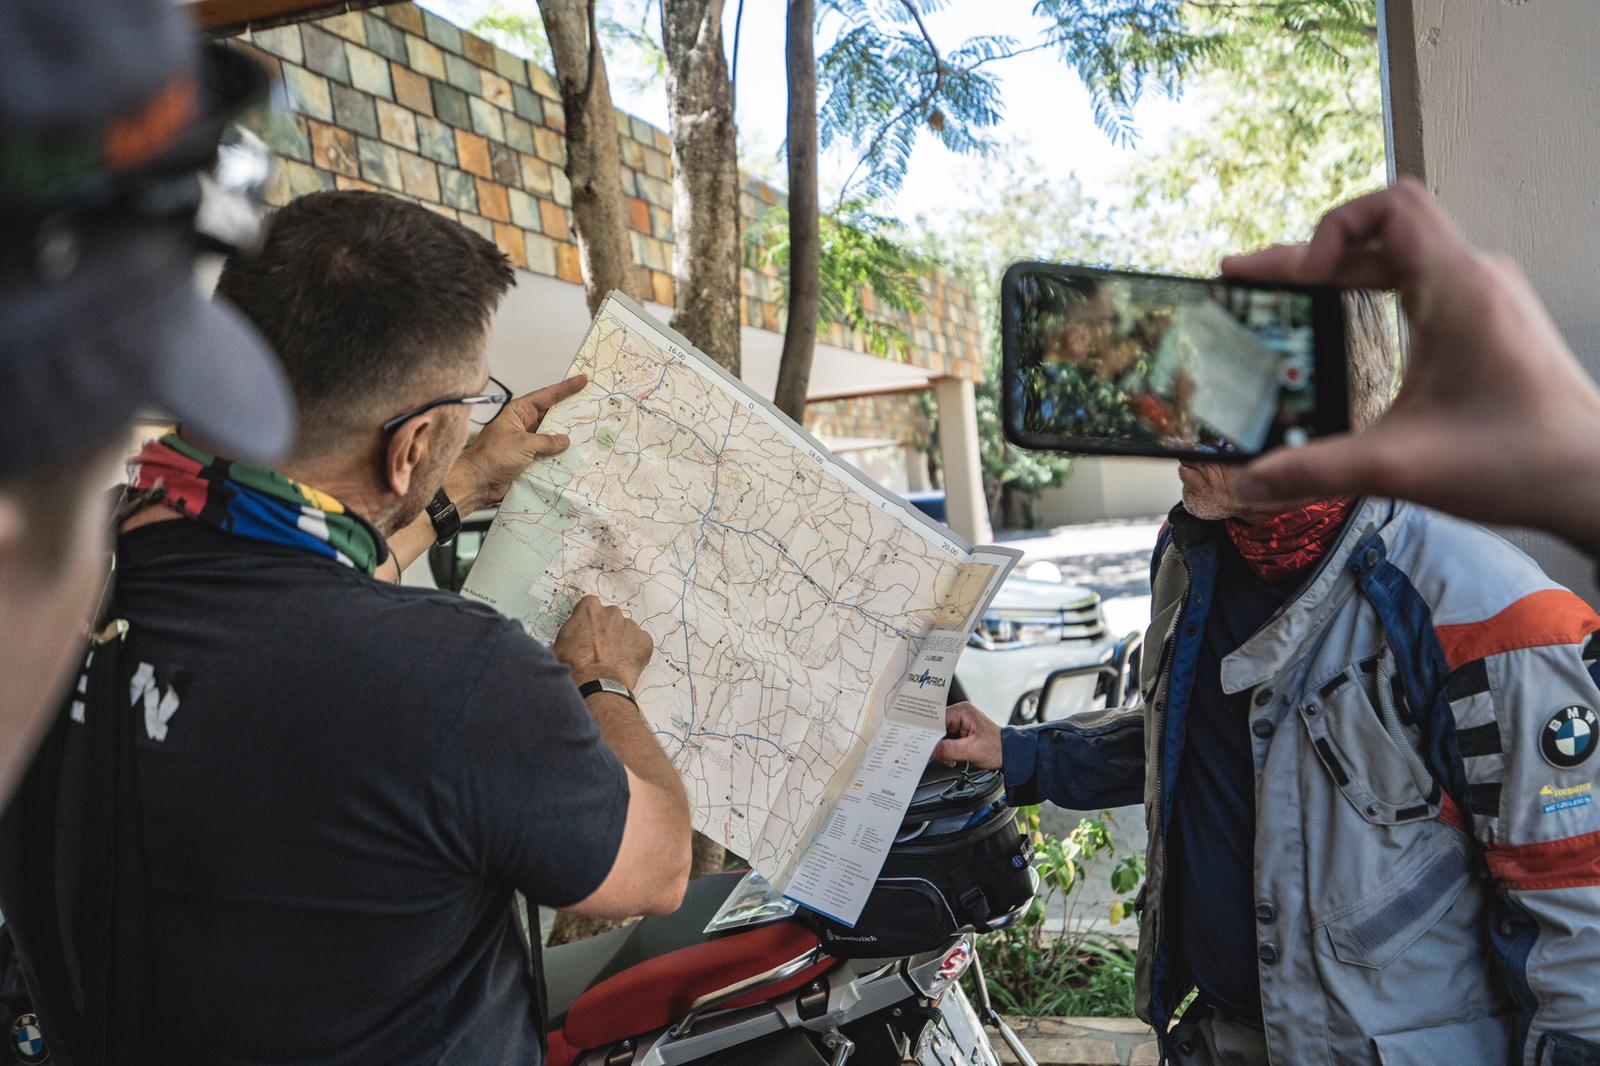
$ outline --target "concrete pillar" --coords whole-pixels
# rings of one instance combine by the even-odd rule
[[[954,531],[974,544],[991,542],[993,538],[983,491],[980,461],[974,383],[965,379],[946,377],[935,380],[935,396],[938,407],[941,462],[946,498],[947,522]]]
[[[1592,2],[1524,4],[1453,0],[1379,0],[1387,128],[1392,172],[1410,174],[1426,182],[1476,245],[1515,257],[1545,301],[1570,345],[1593,374],[1600,370],[1600,301],[1596,300],[1596,278],[1600,270],[1600,87],[1594,60],[1600,53],[1600,18]],[[1516,531],[1508,533],[1557,579],[1599,605],[1591,561],[1552,538]]]

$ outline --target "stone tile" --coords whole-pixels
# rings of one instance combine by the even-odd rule
[[[557,268],[555,273],[562,279],[577,284],[582,284],[583,279],[580,256],[576,245],[568,243],[559,243],[556,249]]]
[[[631,137],[625,136],[620,139],[619,149],[622,162],[625,166],[638,170],[643,170],[644,147]]]
[[[650,279],[652,271],[636,264],[629,268],[637,291],[647,294],[652,292]],[[650,299],[650,295],[646,295],[646,300]]]
[[[408,152],[398,152],[402,188],[406,193],[426,201],[437,201],[441,199],[437,168],[433,162]]]
[[[514,102],[511,90],[511,83],[499,75],[488,71],[480,71],[483,97],[498,108],[507,111],[514,111]]]
[[[459,55],[462,50],[462,33],[457,27],[432,13],[424,10],[422,14],[424,34],[430,42],[447,51]]]
[[[473,130],[492,141],[504,142],[503,112],[488,101],[478,96],[468,96]]]
[[[525,60],[497,46],[494,50],[495,57],[492,65],[497,73],[514,85],[527,85],[527,72]]]
[[[546,275],[555,275],[557,271],[556,254],[558,243],[545,236],[528,231],[524,236],[524,240],[529,270]]]
[[[625,167],[621,167],[621,185],[624,193],[633,196],[637,196],[639,191],[637,183],[637,175],[632,169]]]
[[[319,19],[318,25],[335,35],[362,46],[367,45],[366,32],[366,21],[359,11],[349,11]]]
[[[564,104],[558,99],[546,101],[541,96],[544,108],[544,125],[562,136],[566,134],[566,124]]]
[[[432,78],[445,79],[444,53],[436,46],[422,38],[406,35],[406,42],[409,66],[419,74]]]
[[[388,21],[406,31],[422,37],[425,33],[422,12],[412,2],[387,5],[376,10]]]
[[[285,205],[292,197],[289,187],[287,170],[281,163],[272,167],[267,186],[262,195],[262,199],[266,206],[275,208]]]
[[[629,197],[626,202],[630,228],[646,234],[650,231],[650,224],[649,205],[636,197]]]
[[[283,162],[289,194],[294,197],[335,188],[333,174],[299,162],[290,160]]]
[[[775,304],[768,302],[762,302],[762,328],[770,332],[776,332],[780,331],[779,315]],[[1117,1066],[1115,1058],[1109,1060],[1112,1066]],[[1076,1060],[1072,1060],[1076,1064]]]
[[[337,124],[360,134],[374,138],[379,135],[373,97],[336,82],[331,84],[331,89],[334,119]]]
[[[671,271],[671,254],[670,247],[658,240],[647,238],[641,241],[643,265],[655,270]]]
[[[655,149],[664,153],[670,154],[671,148],[671,138],[665,131],[658,129],[652,128]]]
[[[393,88],[387,59],[375,52],[348,42],[346,48],[351,83],[354,87],[381,99],[393,99]]]
[[[552,172],[549,164],[530,155],[523,154],[519,158],[523,186],[532,192],[549,197],[553,190]]]
[[[305,65],[315,72],[340,81],[349,82],[348,64],[343,40],[310,23],[300,26],[305,58]]]
[[[520,170],[518,156],[514,150],[503,144],[491,142],[489,146],[489,155],[494,179],[509,186],[520,184]]]
[[[336,188],[345,191],[364,191],[375,192],[384,191],[372,183],[343,175],[336,175],[334,179]]]
[[[651,235],[659,239],[670,241],[673,233],[673,226],[671,213],[665,209],[651,205],[649,214],[651,222],[650,231]]]
[[[536,92],[550,100],[560,101],[560,92],[552,75],[536,63],[530,62],[527,65],[531,85]]]
[[[519,227],[537,232],[541,229],[541,219],[535,199],[522,189],[515,187],[508,187],[506,191],[511,219]]]
[[[452,221],[458,221],[459,217],[457,211],[441,203],[436,203],[423,201],[421,206],[435,213]]]
[[[552,197],[556,203],[564,207],[570,207],[572,203],[572,192],[570,180],[563,168],[552,168]]]
[[[458,165],[464,170],[482,178],[493,178],[493,172],[488,152],[487,142],[480,136],[458,129],[455,134]]]
[[[324,170],[354,176],[359,176],[359,164],[355,135],[346,130],[313,120],[308,122],[313,162]]]
[[[523,231],[515,226],[497,222],[493,228],[495,243],[514,265],[525,269],[528,264]]]
[[[1161,1060],[1159,1046],[1156,1041],[1152,1040],[1134,1047],[1130,1053],[1129,1066],[1160,1066]]]
[[[308,120],[302,115],[290,114],[287,121],[270,123],[265,139],[270,149],[277,155],[307,163],[314,161],[307,124]]]
[[[540,158],[559,167],[564,167],[566,162],[566,152],[564,139],[558,134],[547,128],[539,127],[534,129],[535,154]]]
[[[494,46],[487,41],[470,32],[462,31],[461,36],[464,56],[480,67],[493,68],[494,64]]]
[[[635,263],[643,265],[645,255],[643,246],[644,236],[638,232],[630,229],[626,234],[630,250],[630,258]]]
[[[463,212],[459,219],[460,223],[491,242],[493,241],[493,223],[480,216]]]
[[[532,123],[542,124],[544,120],[544,107],[541,98],[528,89],[520,85],[512,85],[513,109],[518,116]]]
[[[532,153],[534,149],[531,124],[512,113],[503,113],[502,117],[505,143],[514,150],[525,153]]]
[[[391,23],[375,16],[368,11],[365,15],[366,25],[366,41],[369,48],[388,59],[404,63],[408,58],[404,34],[401,30]]]
[[[476,183],[472,176],[452,167],[440,166],[438,172],[442,202],[454,208],[473,212],[477,211]]]
[[[667,179],[668,175],[666,156],[652,149],[643,151],[643,171],[651,177],[663,180]]]
[[[282,59],[255,46],[242,38],[236,38],[225,42],[225,46],[239,52],[266,69],[270,80],[274,83],[282,84]]]
[[[463,57],[447,52],[444,56],[444,62],[446,78],[452,85],[466,93],[476,96],[482,92],[480,68]]]
[[[502,222],[511,221],[506,188],[498,183],[481,178],[476,178],[476,187],[479,213],[492,220]]]
[[[654,302],[669,307],[674,306],[675,298],[674,278],[669,274],[658,271],[650,271],[650,289]]]
[[[291,109],[309,117],[332,122],[333,114],[329,83],[325,78],[301,67],[286,62],[283,66],[285,89]]]
[[[304,52],[298,25],[289,25],[275,28],[252,30],[249,35],[249,41],[263,50],[292,63],[304,64]]]
[[[544,234],[560,241],[566,241],[571,234],[566,211],[549,200],[540,199],[537,201],[541,222],[540,229]]]
[[[394,147],[368,137],[358,137],[357,141],[361,175],[363,179],[395,191],[403,191],[398,152]]]
[[[434,114],[440,119],[450,125],[464,129],[471,129],[471,114],[467,96],[459,90],[441,81],[434,80],[430,82]]]
[[[380,137],[387,142],[414,153],[420,150],[415,114],[408,110],[384,100],[377,100],[376,105]]]
[[[434,113],[429,79],[416,73],[400,62],[391,62],[390,69],[395,101],[413,111],[430,116]]]
[[[451,128],[438,120],[427,116],[419,116],[416,121],[418,133],[419,149],[422,154],[432,160],[454,166],[457,162],[454,134]]]
[[[632,137],[645,145],[654,147],[654,128],[648,123],[637,117],[631,117],[630,125]]]

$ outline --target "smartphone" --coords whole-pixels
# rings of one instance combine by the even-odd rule
[[[1012,444],[1032,450],[1243,461],[1276,447],[1295,445],[1349,428],[1343,303],[1336,289],[1135,273],[1064,264],[1024,262],[1009,267],[1002,283],[1003,410],[1005,435]]]

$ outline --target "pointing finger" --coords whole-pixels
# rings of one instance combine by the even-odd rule
[[[536,430],[548,410],[561,401],[580,392],[589,383],[586,375],[579,374],[556,383],[523,395],[510,401],[507,407],[514,408],[527,430]]]

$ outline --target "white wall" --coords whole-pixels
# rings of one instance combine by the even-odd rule
[[[1600,7],[1591,0],[1531,3],[1482,0],[1378,0],[1385,27],[1385,79],[1392,168],[1423,178],[1476,244],[1515,257],[1547,303],[1570,344],[1593,374],[1600,370]],[[1592,562],[1554,539],[1519,532],[1510,535],[1560,580],[1598,604]]]
[[[1154,459],[1078,457],[1073,460],[1071,476],[1064,485],[1041,492],[1034,505],[1035,520],[1039,528],[1116,519],[1164,516],[1181,497],[1181,485],[1177,476],[1177,464],[1174,460]]]

